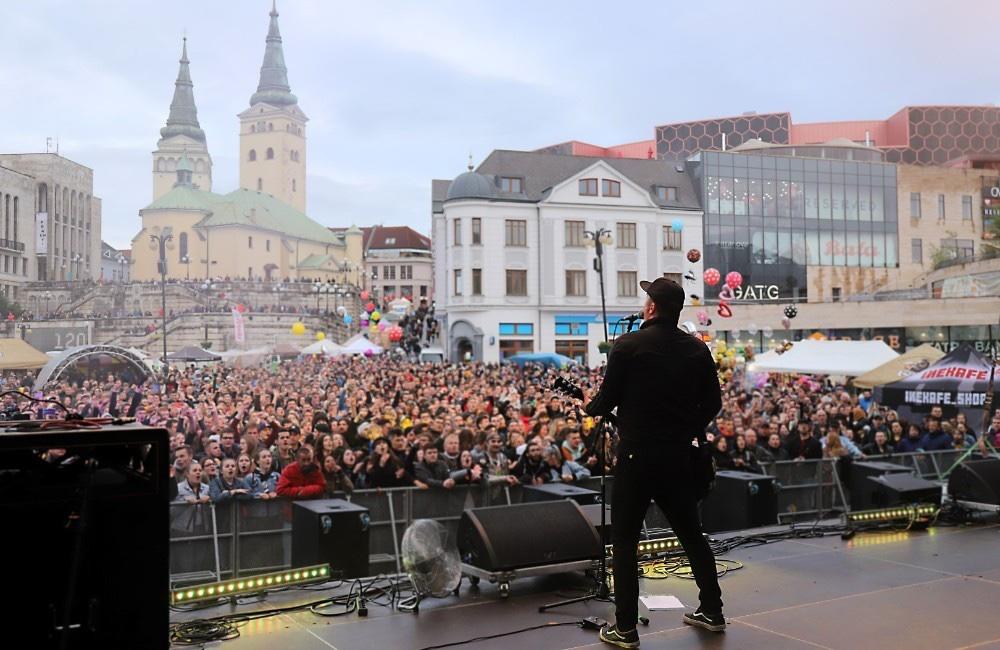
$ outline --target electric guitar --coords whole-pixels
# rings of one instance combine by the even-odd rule
[[[556,391],[575,399],[582,401],[586,398],[581,388],[571,381],[561,376],[557,376],[553,382],[552,388]],[[612,425],[617,426],[617,422],[615,416],[610,413],[602,417]]]

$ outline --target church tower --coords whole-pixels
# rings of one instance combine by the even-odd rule
[[[248,190],[268,193],[304,213],[306,209],[306,150],[305,129],[307,118],[298,106],[296,96],[290,92],[278,23],[278,13],[274,4],[271,11],[265,51],[257,91],[250,97],[250,108],[239,115],[240,123],[240,186]]]
[[[169,114],[165,127],[160,130],[161,137],[153,154],[153,197],[154,201],[170,190],[174,185],[177,178],[177,167],[182,157],[186,156],[192,168],[192,183],[194,187],[207,191],[211,190],[212,161],[207,149],[206,137],[198,122],[187,53],[185,36],[183,40],[182,54]]]

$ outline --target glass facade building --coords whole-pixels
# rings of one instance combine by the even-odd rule
[[[743,277],[743,287],[736,295],[743,301],[807,299],[807,266],[863,267],[888,268],[898,267],[897,185],[895,165],[875,161],[791,156],[795,150],[745,153],[703,151],[690,158],[687,165],[701,191],[704,213],[704,264],[719,270],[722,276],[737,270]],[[707,298],[714,299],[722,284],[710,289]]]

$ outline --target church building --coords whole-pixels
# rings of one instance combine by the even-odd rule
[[[327,279],[358,284],[362,267],[362,231],[354,226],[335,233],[306,215],[306,117],[289,85],[276,7],[272,7],[258,87],[250,98],[248,109],[240,113],[240,188],[226,194],[212,192],[212,161],[205,134],[198,121],[185,38],[169,116],[153,154],[153,201],[139,212],[143,229],[132,239],[133,280],[160,278],[158,237],[166,240],[166,276],[171,279],[240,278],[275,280],[286,279]]]

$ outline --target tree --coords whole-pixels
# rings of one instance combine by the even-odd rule
[[[1000,218],[992,218],[989,225],[984,231],[982,240],[980,243],[980,257],[984,259],[991,259],[1000,257]]]

